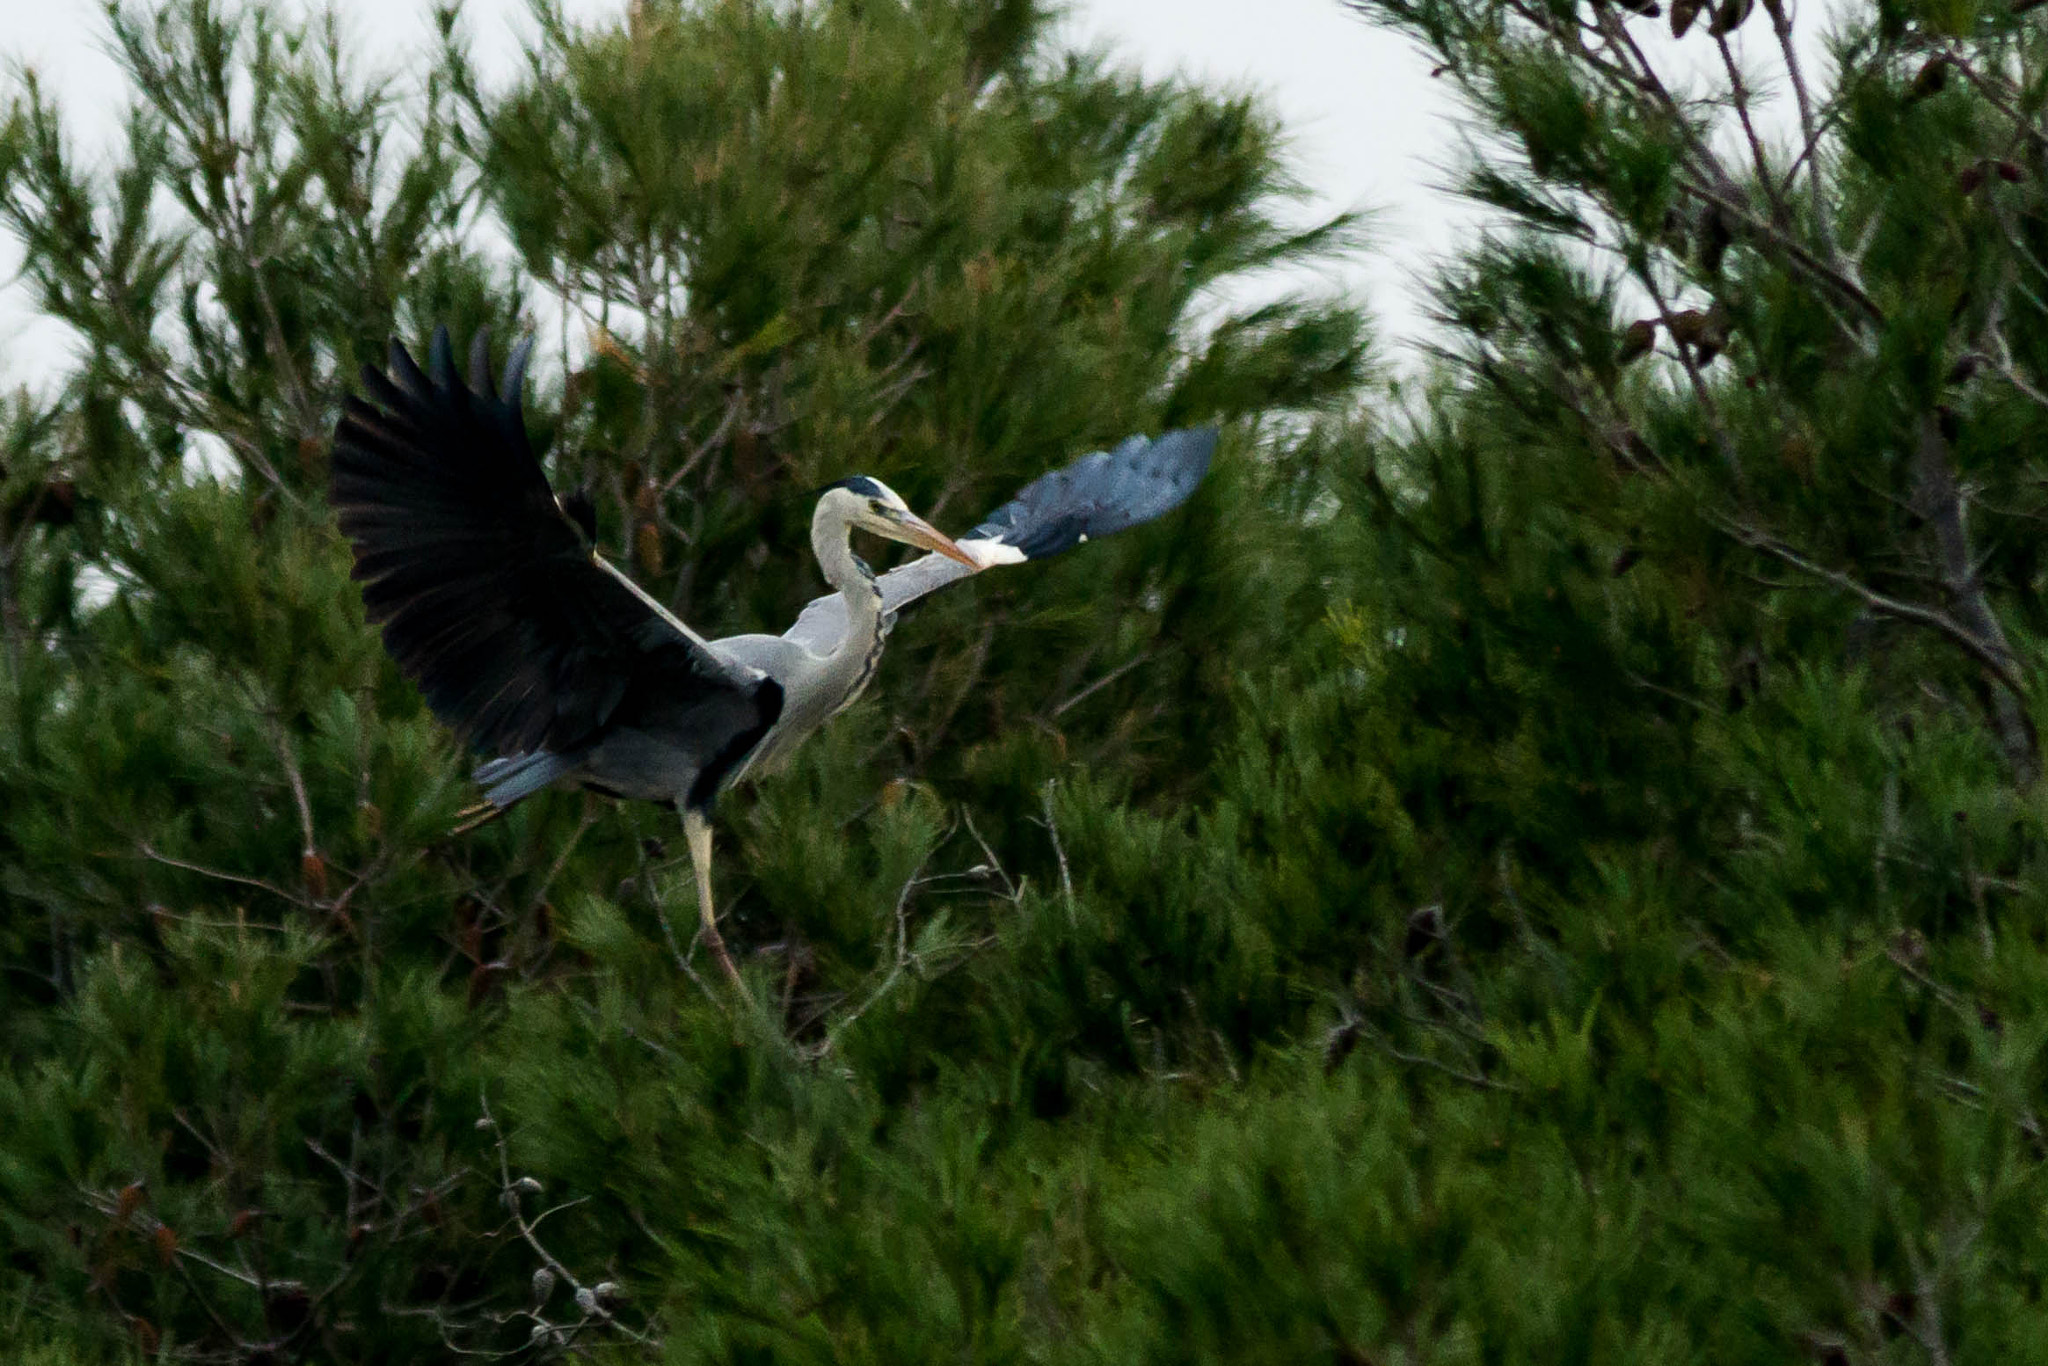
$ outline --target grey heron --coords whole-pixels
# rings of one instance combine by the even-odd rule
[[[492,381],[487,334],[473,339],[465,384],[443,327],[434,336],[425,370],[394,340],[386,371],[363,367],[364,397],[350,396],[334,435],[330,499],[353,553],[368,618],[436,716],[487,758],[474,771],[492,815],[557,783],[673,806],[683,817],[706,943],[735,984],[740,977],[718,929],[711,893],[712,807],[723,788],[778,761],[866,689],[898,613],[913,600],[990,567],[1034,561],[1154,518],[1183,503],[1206,471],[1218,436],[1213,426],[1130,440],[1037,479],[957,542],[917,516],[881,481],[858,475],[824,489],[812,517],[811,546],[833,592],[810,603],[787,632],[706,640],[596,552],[594,514],[555,495],[527,438],[520,397],[531,341],[514,349],[500,384]],[[851,548],[855,529],[932,552],[878,578]]]

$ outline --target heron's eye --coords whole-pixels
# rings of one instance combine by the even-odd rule
[[[879,516],[886,516],[889,510],[878,500],[870,499],[870,510]]]

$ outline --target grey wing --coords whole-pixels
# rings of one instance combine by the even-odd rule
[[[978,571],[933,552],[881,576],[877,582],[883,592],[884,613],[892,617],[905,604]],[[837,592],[811,600],[782,638],[800,645],[813,655],[830,655],[844,638],[847,622],[844,600]],[[974,554],[979,548],[962,541],[963,548]],[[993,558],[983,568],[1005,561]]]
[[[958,541],[985,568],[1047,558],[1089,540],[1151,521],[1185,502],[1207,471],[1219,434],[1211,426],[1171,432],[1154,439],[1134,435],[1110,451],[1093,453],[1036,480]],[[911,602],[977,572],[947,557],[932,553],[879,577],[886,613],[892,615]],[[783,636],[818,654],[829,654],[845,635],[846,617],[843,599],[836,593],[813,600]]]

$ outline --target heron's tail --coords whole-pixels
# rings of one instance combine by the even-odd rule
[[[466,818],[454,833],[465,833],[493,819],[521,800],[569,773],[577,765],[574,759],[546,750],[537,750],[523,754],[492,759],[476,767],[472,776],[484,790],[484,802],[461,813]]]

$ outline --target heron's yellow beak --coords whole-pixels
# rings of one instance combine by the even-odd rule
[[[904,510],[894,514],[895,522],[888,534],[894,539],[936,552],[978,571],[982,566],[953,540],[924,520]]]

